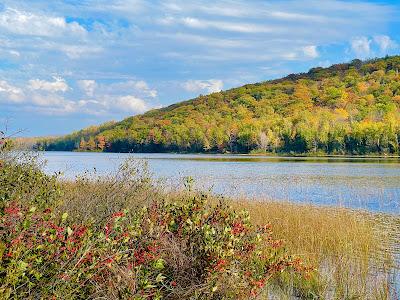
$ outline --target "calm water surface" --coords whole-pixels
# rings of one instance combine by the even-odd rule
[[[183,184],[184,178],[188,176],[194,177],[197,188],[210,190],[215,193],[230,196],[244,196],[248,198],[284,200],[322,205],[337,205],[349,207],[396,214],[400,214],[400,160],[396,159],[320,158],[303,158],[246,156],[166,154],[132,154],[98,153],[46,152],[43,155],[47,162],[46,172],[62,171],[66,177],[73,177],[86,171],[95,169],[101,174],[116,170],[120,163],[129,157],[146,160],[154,178],[161,179],[168,184],[177,185]]]

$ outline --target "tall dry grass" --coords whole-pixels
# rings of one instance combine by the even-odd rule
[[[83,222],[89,222],[97,224],[103,224],[106,219],[114,213],[125,209],[134,212],[155,200],[160,199],[161,192],[159,187],[153,184],[145,161],[131,159],[124,162],[114,174],[102,175],[98,174],[94,171],[85,173],[76,177],[72,180],[61,180],[63,194],[57,208],[61,212],[67,212],[74,221]]]
[[[297,282],[292,278],[287,278],[285,282],[281,283],[281,297],[290,294],[288,287],[296,285],[310,298],[325,299],[399,299],[399,278],[397,273],[399,266],[397,259],[399,254],[400,218],[395,216],[373,214],[365,212],[339,208],[320,207],[281,202],[262,202],[241,200],[233,202],[233,206],[239,209],[245,209],[250,212],[251,220],[256,223],[270,222],[277,237],[284,240],[289,251],[315,266],[319,274],[309,282]]]

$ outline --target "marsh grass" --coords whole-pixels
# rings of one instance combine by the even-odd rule
[[[289,251],[299,256],[305,261],[315,266],[318,275],[307,282],[298,281],[294,278],[286,278],[277,284],[279,292],[287,295],[296,290],[307,297],[322,299],[398,299],[396,278],[399,265],[397,260],[399,253],[398,245],[400,234],[400,218],[395,216],[372,214],[367,212],[338,208],[319,207],[281,202],[262,202],[242,200],[232,202],[235,208],[248,210],[254,223],[270,222],[276,236],[284,240]]]
[[[120,211],[127,210],[134,212],[155,200],[161,199],[161,192],[160,187],[153,184],[145,161],[129,159],[119,166],[115,173],[106,175],[98,175],[95,170],[86,172],[72,180],[60,180],[63,193],[62,200],[56,208],[61,212],[67,212],[75,221],[82,222],[89,222],[97,224],[103,224],[106,219],[112,214]]]

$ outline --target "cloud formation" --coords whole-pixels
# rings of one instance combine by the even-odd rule
[[[64,79],[59,77],[53,77],[54,81],[48,81],[37,79],[35,79],[29,80],[29,88],[33,90],[41,90],[49,92],[66,92],[70,89],[68,85]]]
[[[390,38],[389,36],[385,35],[377,35],[379,36],[375,36],[374,39],[375,43],[379,46],[380,52],[386,54],[388,50],[392,49],[397,47],[397,43]]]
[[[221,91],[223,88],[223,83],[221,80],[211,79],[209,80],[190,80],[183,83],[183,88],[188,91],[193,92],[201,92],[212,93]]]
[[[307,57],[313,58],[317,58],[319,55],[317,48],[317,46],[313,45],[309,45],[311,46],[304,46],[302,49],[304,53]]]
[[[358,58],[360,58],[364,59],[368,57],[370,57],[371,51],[371,46],[372,40],[364,36],[363,37],[359,37],[355,38],[351,41],[351,47],[354,52]]]
[[[118,97],[114,103],[117,107],[123,111],[138,113],[142,113],[150,109],[150,106],[143,100],[134,96],[127,95],[129,96],[126,96]]]
[[[370,58],[376,56],[381,56],[389,54],[389,51],[398,47],[396,42],[392,40],[389,36],[385,35],[378,35],[371,37],[363,36],[352,39],[351,44],[351,48],[357,58],[363,59]]]
[[[111,113],[122,113],[126,115],[141,113],[160,105],[153,101],[157,94],[156,90],[150,88],[146,82],[142,81],[133,81],[119,82],[108,84],[100,84],[93,80],[79,80],[76,85],[86,93],[81,99],[76,99],[67,94],[73,91],[64,78],[54,77],[53,81],[34,79],[29,80],[24,87],[20,87],[14,86],[5,81],[0,81],[0,102],[7,104],[14,104],[29,110],[33,109],[36,112],[48,114],[64,115],[80,113],[91,115],[107,115]]]
[[[24,95],[23,91],[19,88],[11,85],[7,82],[3,80],[1,81],[0,82],[0,102],[5,102],[18,103],[23,101]]]
[[[95,80],[79,80],[77,83],[81,90],[84,91],[85,95],[91,97],[92,97],[97,86],[97,84]]]
[[[55,1],[3,0],[0,6],[0,100],[2,104],[0,119],[10,112],[18,115],[20,111],[31,111],[35,114],[75,114],[86,120],[95,114],[99,120],[107,120],[111,116],[116,119],[202,94],[210,93],[242,84],[280,77],[290,73],[301,72],[327,61],[334,63],[350,60],[356,57],[365,58],[397,53],[398,46],[396,26],[400,15],[397,7],[384,0],[377,3],[372,1],[312,0],[297,1],[287,0],[266,1],[250,0],[223,0],[211,2],[206,0],[93,0],[75,1],[59,0]]]
[[[50,37],[67,35],[76,36],[82,36],[87,33],[85,29],[76,22],[67,23],[64,17],[54,17],[43,14],[36,14],[31,12],[23,11],[14,8],[8,7],[0,13],[0,28],[11,33],[22,35],[41,36]]]

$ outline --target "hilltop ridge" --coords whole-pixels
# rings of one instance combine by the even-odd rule
[[[251,84],[173,104],[167,107],[152,110],[140,115],[129,117],[119,122],[111,122],[98,126],[93,126],[56,139],[43,139],[37,143],[37,147],[45,150],[131,152],[226,152],[234,153],[263,152],[350,154],[398,154],[400,134],[400,55],[366,61],[354,60],[349,63],[337,64],[327,68],[312,68],[308,73],[292,74],[282,78]]]

